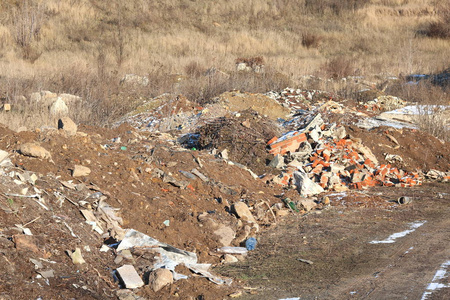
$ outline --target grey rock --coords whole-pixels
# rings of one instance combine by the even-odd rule
[[[274,168],[281,169],[284,167],[285,167],[284,157],[282,155],[278,154],[272,159],[272,160],[269,164],[269,166]]]

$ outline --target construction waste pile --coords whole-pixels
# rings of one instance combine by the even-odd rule
[[[347,196],[375,186],[390,188],[410,188],[428,181],[450,181],[450,149],[449,144],[419,130],[411,123],[407,126],[359,126],[374,118],[374,113],[412,105],[405,100],[383,98],[361,105],[352,105],[330,93],[311,90],[286,89],[265,94],[254,94],[235,91],[224,93],[202,108],[180,95],[165,94],[148,101],[118,122],[113,129],[78,126],[68,117],[61,118],[47,128],[28,131],[14,132],[4,127],[0,128],[0,242],[1,282],[0,299],[55,299],[55,294],[62,299],[165,299],[173,297],[181,299],[219,299],[236,296],[235,292],[242,290],[239,280],[222,276],[214,271],[215,266],[243,260],[248,252],[258,248],[258,233],[277,224],[281,217],[291,214],[305,214],[335,205]]]

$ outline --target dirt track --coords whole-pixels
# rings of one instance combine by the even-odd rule
[[[332,202],[332,207],[320,214],[311,214],[303,217],[294,215],[261,238],[257,249],[249,257],[248,261],[222,270],[225,274],[241,277],[245,285],[257,288],[254,296],[248,293],[243,299],[276,299],[292,297],[303,299],[421,299],[440,266],[450,259],[449,241],[450,241],[449,229],[450,196],[448,192],[448,184],[440,184],[411,189],[374,189],[367,193],[379,198],[380,206],[368,208],[353,206],[357,201],[352,203],[351,196]],[[392,234],[409,229],[409,222],[426,221],[424,225],[404,237],[396,239],[394,243],[370,244],[372,240],[383,240]],[[413,204],[402,206],[386,201],[405,195],[415,198]],[[426,299],[449,299],[450,288],[433,291]],[[448,286],[450,278],[447,270],[446,276],[439,282]],[[299,258],[309,260],[314,264],[308,264],[297,260]],[[347,207],[343,207],[343,201],[347,201]]]

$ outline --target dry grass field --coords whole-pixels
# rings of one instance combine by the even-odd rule
[[[13,117],[2,115],[0,119],[14,129],[22,125],[41,126],[48,118],[28,104],[31,92],[44,90],[78,95],[84,99],[83,105],[70,113],[77,121],[99,125],[108,125],[118,116],[128,111],[145,99],[167,92],[182,94],[191,100],[203,103],[223,91],[236,89],[259,92],[299,85],[302,76],[313,74],[324,78],[354,75],[371,76],[393,76],[441,71],[450,65],[450,6],[447,0],[288,0],[266,1],[261,0],[241,1],[172,0],[166,1],[135,0],[131,1],[111,0],[1,0],[0,7],[0,95],[2,102],[14,103],[20,114]],[[262,56],[266,72],[242,74],[235,69],[236,59]],[[129,73],[148,76],[150,85],[131,88],[119,84],[121,77]],[[211,75],[205,76],[205,71],[212,68],[222,71]]]

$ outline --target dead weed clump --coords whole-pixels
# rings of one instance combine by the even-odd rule
[[[425,28],[424,34],[430,37],[435,38],[446,39],[450,39],[450,6],[446,7],[445,7],[440,10],[440,17],[439,19],[435,21],[430,23],[426,29]]]
[[[354,60],[347,58],[337,57],[327,62],[324,66],[324,70],[327,76],[334,79],[342,78],[353,75],[354,74],[356,69]]]
[[[319,35],[310,33],[303,33],[302,36],[302,45],[307,48],[318,48],[320,44],[323,39],[323,37]]]
[[[444,106],[440,106],[436,105],[432,106],[420,106],[417,117],[415,118],[415,122],[419,129],[428,133],[447,142],[450,142],[450,110]]]

